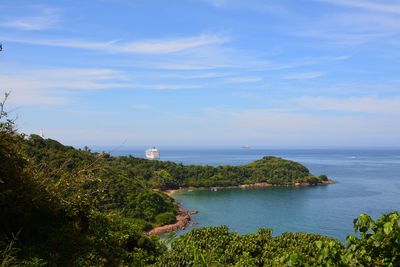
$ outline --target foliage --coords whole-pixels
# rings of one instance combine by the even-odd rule
[[[175,206],[172,199],[163,194],[154,192],[143,182],[137,179],[130,179],[122,170],[111,168],[105,157],[64,146],[56,141],[39,137],[34,135],[28,138],[16,131],[13,120],[9,119],[3,109],[4,101],[0,106],[0,266],[120,266],[124,265],[143,266],[153,263],[166,248],[158,242],[158,238],[143,235],[143,228],[149,229],[148,222],[142,219],[127,217],[123,207],[131,200],[146,193],[159,196],[163,201],[151,205],[155,208],[146,219],[155,221],[157,215],[167,212],[175,212]]]
[[[152,187],[162,189],[174,189],[180,187],[187,187],[191,186],[195,187],[236,186],[242,184],[250,184],[264,182],[276,185],[294,185],[297,183],[308,183],[314,185],[329,180],[325,175],[317,176],[311,175],[308,169],[302,165],[293,161],[283,159],[275,157],[266,157],[248,164],[240,166],[222,166],[214,167],[210,166],[186,165],[172,162],[160,161],[152,161],[129,156],[113,158],[111,160],[113,166],[123,166],[130,175],[141,178],[149,183]]]
[[[17,256],[18,250],[16,247],[17,238],[15,237],[14,237],[10,240],[1,240],[0,245],[0,267],[12,266],[16,266],[18,261],[17,260]]]
[[[132,217],[139,218],[143,219],[147,221],[155,222],[159,215],[167,213],[173,214],[174,219],[176,211],[175,205],[172,199],[165,195],[157,192],[150,191],[146,191],[139,194],[127,205],[127,210],[129,210],[128,217]]]
[[[366,214],[361,214],[358,219],[354,220],[354,230],[359,233],[360,238],[353,235],[347,236],[347,247],[350,252],[350,256],[359,264],[363,266],[400,266],[400,215],[397,211],[389,214],[384,215],[376,221]]]
[[[229,232],[226,226],[195,229],[174,241],[171,245],[172,249],[161,256],[155,265],[160,266],[400,266],[400,214],[396,212],[384,216],[375,221],[367,215],[362,214],[353,224],[361,237],[348,236],[346,246],[342,245],[338,240],[315,234],[297,233],[284,233],[278,236],[272,236],[272,229],[261,229],[256,233],[241,236],[234,232]]]
[[[77,150],[72,147],[64,146],[55,140],[45,139],[36,135],[31,135],[25,142],[24,149],[30,160],[43,172],[43,176],[50,177],[53,183],[57,186],[62,186],[67,187],[62,190],[64,195],[71,194],[70,199],[77,200],[81,206],[84,202],[81,200],[90,198],[91,203],[87,205],[95,205],[99,210],[111,212],[118,211],[125,217],[141,219],[149,223],[154,223],[157,215],[166,212],[170,212],[175,213],[177,208],[173,201],[173,199],[161,193],[153,192],[148,182],[137,176],[122,162],[114,158],[104,157],[104,154],[96,153],[91,153],[89,149]],[[78,185],[74,181],[82,181],[82,176],[85,176],[84,182]],[[168,176],[161,171],[163,176]],[[72,202],[66,205],[71,206]]]
[[[274,184],[287,184],[289,185],[296,181],[306,178],[310,175],[309,170],[304,166],[300,164],[295,162],[274,157],[265,157],[262,159],[248,164],[247,168],[251,170],[251,180],[259,182],[268,182]]]
[[[281,266],[285,263],[289,263],[294,257],[301,258],[314,259],[317,255],[315,242],[331,240],[340,244],[339,242],[329,238],[313,234],[295,233],[286,233],[277,237],[272,237],[272,230],[268,229],[260,229],[257,233],[240,236],[234,232],[229,232],[227,226],[220,226],[193,230],[172,243],[172,249],[163,255],[159,260],[156,266],[195,266],[196,259],[195,255],[200,253],[200,258],[204,259],[205,266]]]
[[[175,222],[176,218],[176,215],[172,212],[164,212],[166,213],[162,213],[156,216],[155,221],[157,225],[162,225],[169,224]]]

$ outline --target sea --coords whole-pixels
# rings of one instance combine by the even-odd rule
[[[306,166],[315,175],[325,174],[337,182],[333,185],[309,187],[275,187],[246,189],[204,190],[183,191],[172,196],[187,209],[199,211],[191,217],[195,224],[177,234],[182,234],[194,228],[224,225],[228,226],[230,230],[243,234],[255,232],[260,228],[272,228],[274,236],[286,232],[303,232],[320,234],[336,238],[344,242],[347,235],[354,234],[353,220],[363,213],[370,215],[375,219],[386,213],[400,210],[400,148],[342,149],[283,149],[253,148],[249,149],[237,148],[215,148],[160,148],[161,160],[187,164],[212,165],[243,165],[266,156],[275,156],[296,161]],[[121,148],[111,151],[111,155],[130,155],[143,158],[144,148]]]

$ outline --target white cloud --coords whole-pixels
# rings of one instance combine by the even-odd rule
[[[60,69],[45,69],[21,71],[11,71],[0,74],[0,83],[3,88],[8,88],[12,91],[14,103],[27,104],[43,104],[43,105],[67,103],[71,101],[71,93],[85,91],[119,89],[134,90],[134,89],[157,90],[185,90],[202,88],[202,84],[194,83],[176,82],[167,80],[159,82],[151,81],[141,81],[137,80],[127,72],[123,72],[112,69],[80,68],[62,68]]]
[[[202,71],[207,70],[215,73],[217,70],[225,76],[231,75],[232,69],[251,71],[267,71],[300,68],[304,66],[316,65],[330,63],[335,63],[341,61],[348,60],[350,56],[316,57],[297,58],[289,61],[280,61],[263,59],[260,55],[237,49],[222,47],[214,47],[211,49],[207,47],[185,52],[187,53],[174,54],[173,59],[169,58],[158,59],[152,59],[145,61],[139,61],[135,62],[135,66],[142,68],[154,70],[154,69],[182,71]],[[227,73],[230,75],[225,75]]]
[[[231,83],[255,83],[259,82],[263,80],[263,77],[257,76],[235,76],[233,77],[224,79],[224,82]]]
[[[242,144],[295,147],[297,146],[310,147],[336,145],[343,146],[371,146],[398,145],[398,137],[400,133],[400,121],[399,116],[384,116],[380,113],[367,116],[359,116],[359,114],[352,114],[344,116],[335,114],[326,115],[319,112],[303,112],[292,106],[287,109],[253,108],[245,109],[213,107],[205,108],[199,112],[176,112],[165,110],[152,109],[152,113],[160,118],[157,123],[152,123],[141,117],[137,117],[134,124],[126,124],[126,120],[111,121],[106,125],[99,123],[88,129],[76,129],[76,132],[60,123],[58,132],[45,128],[45,134],[68,143],[83,144],[115,144],[122,140],[127,140],[128,144],[149,144],[154,143],[168,145],[200,145],[204,144],[211,145],[242,145]],[[131,107],[137,110],[148,110],[148,105],[138,103]],[[109,134],[92,138],[94,132],[105,132]],[[111,129],[122,129],[116,132]]]
[[[325,72],[303,72],[299,73],[295,73],[284,76],[283,79],[290,80],[308,80],[317,78],[322,76],[326,74]]]
[[[61,22],[61,18],[57,9],[49,8],[45,8],[34,8],[34,10],[37,14],[33,15],[29,15],[11,18],[5,18],[0,21],[0,26],[23,30],[31,31],[38,30],[43,30],[55,27]]]
[[[229,75],[225,73],[211,72],[200,72],[198,73],[180,73],[168,74],[164,74],[158,75],[158,76],[166,78],[170,78],[187,79],[210,79],[223,77]]]
[[[277,15],[287,11],[284,6],[271,2],[273,1],[255,0],[201,0],[217,8],[227,8],[234,9],[247,10],[256,12],[271,13]]]
[[[48,92],[39,91],[33,92],[35,91],[26,91],[15,89],[16,90],[12,89],[11,94],[9,99],[9,103],[15,105],[61,105],[70,103],[71,101],[69,98],[51,95],[48,94]]]
[[[295,101],[299,107],[304,108],[315,110],[324,110],[346,112],[368,113],[385,114],[400,114],[400,98],[379,98],[370,96],[360,97],[341,98],[319,97],[311,97],[309,96],[300,98]]]
[[[23,90],[27,91],[38,90],[56,90],[60,89],[71,90],[96,90],[110,88],[121,88],[130,87],[129,83],[125,81],[123,74],[111,69],[96,69],[74,68],[71,69],[64,68],[60,69],[43,69],[0,74],[0,82],[4,88],[15,88],[15,90]]]
[[[310,23],[299,24],[299,29],[293,34],[300,36],[322,39],[334,45],[347,46],[356,46],[365,44],[370,42],[377,41],[383,43],[392,39],[397,39],[397,35],[400,33],[400,20],[397,18],[400,13],[400,4],[395,2],[371,1],[343,0],[321,0],[320,2],[336,5],[340,7],[346,7],[346,9],[335,9],[328,13],[323,13]]]
[[[123,44],[116,48],[116,51],[121,52],[131,53],[154,54],[161,54],[172,53],[205,46],[215,45],[219,45],[227,42],[228,38],[220,36],[214,35],[200,35],[200,36],[181,38],[173,39],[157,40],[153,40],[134,42]]]
[[[216,108],[206,108],[199,114],[184,113],[168,114],[168,125],[152,125],[152,132],[163,132],[163,136],[156,135],[149,137],[137,131],[137,133],[143,143],[156,139],[158,143],[169,144],[193,144],[193,138],[196,144],[221,145],[259,144],[273,146],[305,146],[309,147],[335,145],[351,146],[364,145],[391,145],[398,144],[398,136],[400,132],[400,121],[398,117],[374,116],[349,116],[331,115],[327,116],[317,112],[313,113],[300,112],[294,109],[270,109],[266,108],[250,109]]]
[[[380,136],[385,136],[387,139],[381,141],[381,145],[386,142],[392,145],[396,140],[395,135],[400,133],[400,127],[394,125],[399,125],[399,119],[395,118],[369,117],[370,118],[353,116],[342,117],[338,116],[321,116],[318,114],[307,114],[296,112],[291,112],[273,111],[261,109],[259,110],[251,110],[237,113],[234,117],[239,134],[244,134],[253,140],[259,140],[259,142],[284,145],[325,145],[334,143],[340,145],[353,145],[368,144],[370,140],[376,140]]]
[[[144,60],[135,61],[135,66],[142,68],[154,70],[155,69],[185,71],[194,71],[207,70],[216,72],[217,68],[220,71],[227,71],[221,69],[259,69],[263,67],[274,67],[275,64],[259,58],[260,56],[248,51],[220,45],[209,46],[199,47],[173,54],[161,55]]]
[[[323,0],[323,2],[333,3],[332,4],[344,6],[357,8],[375,12],[379,12],[396,14],[400,14],[400,5],[398,1],[394,1],[390,2],[386,1],[374,1],[354,0]]]
[[[170,39],[147,40],[128,42],[122,42],[117,40],[101,42],[97,41],[86,41],[75,39],[32,39],[24,38],[6,37],[3,39],[13,42],[24,43],[28,44],[50,46],[94,50],[112,53],[143,54],[165,54],[174,53],[206,46],[219,45],[228,42],[228,38],[223,36],[215,35],[200,35],[198,36]]]
[[[34,105],[56,105],[69,103],[72,101],[68,92],[72,92],[82,90],[96,90],[114,88],[124,88],[128,86],[124,76],[120,73],[111,69],[86,69],[82,68],[68,69],[46,69],[23,71],[16,71],[0,73],[0,82],[2,88],[6,88],[12,92],[11,103],[25,105],[29,104]]]
[[[202,88],[202,85],[198,84],[192,84],[166,83],[162,83],[146,84],[144,83],[137,86],[139,89],[139,87],[145,89],[164,90],[180,90],[193,89],[197,89]]]
[[[149,105],[145,104],[135,104],[131,106],[133,107],[132,108],[136,110],[143,111],[151,110],[153,107]]]
[[[201,64],[186,62],[173,63],[165,62],[153,62],[151,63],[146,63],[142,66],[144,67],[160,69],[169,70],[189,71],[194,70],[205,70],[214,69],[218,67],[208,64]]]

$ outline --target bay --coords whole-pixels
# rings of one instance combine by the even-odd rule
[[[277,187],[248,189],[235,189],[214,191],[208,190],[198,190],[182,192],[174,195],[175,199],[183,204],[185,208],[199,211],[191,218],[197,223],[178,234],[181,234],[196,227],[227,225],[232,231],[236,231],[242,234],[253,232],[260,228],[272,228],[274,234],[290,231],[316,233],[338,238],[343,241],[347,235],[353,233],[353,219],[362,213],[367,213],[375,218],[392,211],[399,211],[400,205],[400,149],[251,149],[229,148],[160,148],[162,159],[187,164],[214,165],[237,165],[246,164],[267,155],[277,156],[296,161],[303,164],[310,169],[313,174],[325,174],[336,181],[334,185],[300,188]],[[115,151],[113,155],[132,155],[142,157],[143,152],[142,148]]]

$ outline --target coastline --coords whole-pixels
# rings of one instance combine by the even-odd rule
[[[303,183],[296,183],[292,185],[278,185],[265,182],[256,183],[250,184],[244,184],[233,186],[224,186],[202,187],[193,187],[193,186],[176,189],[171,189],[165,190],[155,189],[155,191],[162,192],[173,198],[173,195],[188,190],[188,191],[195,190],[211,190],[218,191],[216,190],[237,189],[257,188],[270,187],[291,187],[289,186],[298,187],[304,187],[324,185],[334,184],[335,180],[329,180],[321,182],[317,184]],[[197,214],[197,211],[183,209],[181,203],[177,203],[179,207],[178,212],[175,223],[155,227],[146,234],[153,235],[160,235],[181,230],[195,223],[191,219],[191,215]]]
[[[203,186],[197,187],[193,186],[185,187],[181,187],[178,189],[158,190],[156,191],[162,192],[166,194],[171,197],[177,193],[189,190],[189,191],[194,190],[214,190],[237,189],[255,188],[270,187],[302,187],[321,186],[333,184],[337,183],[333,180],[328,179],[327,181],[323,181],[316,184],[312,184],[307,182],[300,183],[300,182],[295,183],[291,185],[283,185],[273,184],[265,182],[254,183],[250,184],[244,184],[229,186],[213,186],[207,187]]]
[[[176,222],[174,223],[156,227],[149,231],[147,234],[152,235],[160,235],[164,234],[181,230],[183,230],[194,223],[191,219],[191,215],[198,213],[196,212],[198,211],[188,210],[183,209],[180,205],[176,218]]]

